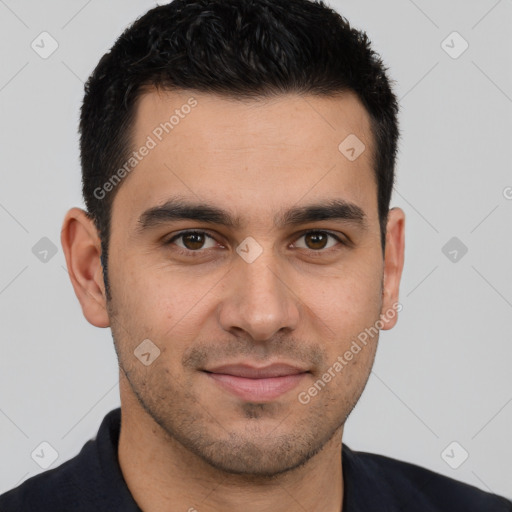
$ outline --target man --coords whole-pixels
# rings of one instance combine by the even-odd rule
[[[398,134],[397,103],[380,59],[371,49],[367,37],[324,4],[300,0],[177,0],[153,9],[127,29],[101,61],[87,83],[80,124],[83,191],[88,212],[73,207],[64,218],[61,238],[72,283],[88,322],[98,327],[111,327],[119,363],[121,407],[106,415],[96,439],[88,442],[76,457],[56,468],[36,476],[0,497],[0,511],[275,511],[512,511],[505,499],[410,464],[381,456],[355,452],[342,443],[344,424],[364,390],[374,360],[379,332],[394,327],[400,307],[398,290],[404,261],[404,212],[390,206]]]

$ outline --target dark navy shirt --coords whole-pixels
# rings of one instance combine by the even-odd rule
[[[344,481],[343,512],[512,512],[512,503],[506,499],[417,466],[380,455],[354,451],[342,444],[342,466]],[[15,488],[0,496],[0,512],[140,512],[123,478],[118,461],[117,454],[120,427],[121,409],[117,408],[109,412],[102,421],[96,438],[88,441],[75,457],[55,468],[33,476]]]

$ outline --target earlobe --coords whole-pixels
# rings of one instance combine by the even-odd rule
[[[405,240],[405,213],[399,208],[396,207],[389,210],[386,237],[386,242],[384,262],[384,277],[381,316],[382,330],[387,330],[393,328],[397,321],[398,313],[402,308],[399,302],[399,289],[404,262]]]
[[[75,207],[68,211],[63,222],[61,233],[61,242],[66,259],[68,272],[76,295],[81,305],[83,313],[88,322],[97,327],[108,327],[110,323],[107,311],[102,267],[100,259],[101,253],[101,243],[94,223],[84,210]]]

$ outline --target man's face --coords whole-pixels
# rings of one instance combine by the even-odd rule
[[[377,206],[377,187],[371,163],[372,142],[368,114],[352,93],[336,98],[288,95],[265,101],[239,102],[204,94],[151,91],[140,97],[134,129],[133,149],[154,145],[121,184],[113,204],[108,264],[112,298],[108,311],[120,366],[135,397],[166,434],[215,467],[231,472],[266,475],[282,472],[304,463],[342,430],[342,426],[364,389],[375,355],[378,335],[371,336],[349,362],[344,356],[360,334],[375,324],[391,303],[383,299],[384,272]],[[223,209],[238,225],[202,220],[142,214],[179,196],[182,202]],[[327,204],[336,200],[352,205],[334,218],[284,222],[287,210]],[[352,133],[367,147],[353,162],[337,146]],[[179,109],[182,115],[169,133],[156,129]],[[146,366],[134,353],[143,340],[146,363],[160,351],[159,356]],[[182,109],[192,95],[198,105]],[[318,383],[330,368],[331,379]],[[343,358],[342,370],[334,363]]]

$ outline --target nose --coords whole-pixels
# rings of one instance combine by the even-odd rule
[[[281,331],[291,331],[297,328],[300,312],[300,301],[296,293],[287,281],[286,277],[277,264],[270,249],[265,251],[253,262],[249,263],[240,258],[233,267],[226,278],[224,285],[224,295],[220,306],[219,321],[224,330],[234,333],[243,331],[255,341],[264,341],[268,340]]]

